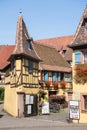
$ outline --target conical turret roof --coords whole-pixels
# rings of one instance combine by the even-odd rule
[[[24,21],[22,16],[19,16],[18,19],[16,31],[16,36],[15,45],[16,45],[14,50],[11,56],[20,55],[25,55],[34,59],[39,60],[39,58],[34,50],[33,45],[33,41],[29,34],[27,30],[26,25]]]

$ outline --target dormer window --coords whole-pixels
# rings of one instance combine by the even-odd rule
[[[87,21],[85,24],[85,31],[87,34]]]
[[[31,49],[31,45],[29,41],[28,42],[28,49]]]

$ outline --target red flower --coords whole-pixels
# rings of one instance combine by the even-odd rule
[[[61,85],[62,88],[65,88],[66,86],[66,82],[65,81],[61,81],[60,85]]]
[[[53,82],[53,86],[56,87],[58,87],[59,82],[58,84],[58,82]]]
[[[46,81],[45,83],[47,87],[51,87],[50,86],[52,83],[52,81]]]

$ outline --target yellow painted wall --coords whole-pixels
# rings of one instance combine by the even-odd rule
[[[87,113],[84,112],[84,114],[81,110],[81,104],[82,106],[81,101],[81,93],[87,93],[87,83],[83,85],[84,84],[76,84],[74,80],[74,74],[75,70],[74,72],[75,59],[75,55],[74,52],[75,52],[74,50],[72,55],[73,57],[73,62],[72,66],[73,72],[73,100],[79,100],[80,102],[80,121],[78,122],[82,123],[87,123]],[[76,121],[74,120],[74,122],[79,123]]]
[[[26,94],[37,94],[39,92],[39,88],[24,88],[23,86],[23,92]]]
[[[5,95],[4,104],[4,108],[7,112],[16,117],[18,116],[18,96],[17,92],[22,92],[26,94],[38,94],[39,89],[38,80],[38,72],[36,69],[33,73],[29,73],[28,68],[28,62],[30,62],[26,59],[22,59],[22,62],[21,59],[16,59],[15,64],[14,70],[8,73],[11,75],[8,75],[5,79],[5,83],[8,85],[5,85]],[[38,85],[34,87],[33,85],[32,86],[30,89],[29,86],[27,88],[26,83],[29,84],[37,84]],[[37,63],[34,62],[33,65],[34,68],[37,68],[38,67]],[[21,79],[24,81],[22,82],[26,84],[22,84]],[[22,71],[24,75],[21,74]],[[38,88],[35,88],[36,87]]]
[[[18,113],[17,107],[18,109],[17,105],[19,104],[17,104],[18,100],[16,88],[11,88],[10,85],[6,85],[5,88],[5,92],[4,105],[4,110],[6,110],[6,112],[7,112],[16,117],[17,117]]]

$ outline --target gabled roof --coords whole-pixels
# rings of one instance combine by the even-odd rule
[[[22,16],[19,16],[18,19],[16,33],[16,39],[15,46],[16,44],[14,51],[9,59],[12,59],[10,58],[16,55],[25,55],[32,58],[36,60],[40,60],[38,56],[36,54],[33,48],[32,42],[33,42],[29,35],[24,21]],[[28,44],[30,44],[31,48],[31,49],[28,48]]]
[[[47,46],[35,43],[34,45],[33,43],[36,53],[37,51],[37,54],[40,58],[42,61],[40,64],[40,69],[44,70],[59,71],[66,72],[70,72],[71,70],[70,66],[58,52],[57,50],[51,47],[47,47]]]
[[[85,23],[87,23],[87,4],[86,6],[81,19],[79,23],[74,36],[72,42],[69,46],[71,48],[75,49],[83,46],[86,47],[87,45],[87,32],[85,31],[86,29]]]
[[[53,47],[58,51],[63,50],[67,50],[67,44],[68,46],[71,42],[73,38],[73,36],[63,36],[61,37],[51,38],[39,40],[34,41],[40,44]]]
[[[9,45],[11,46],[6,45],[2,45],[1,47],[0,45],[0,70],[2,70],[11,63],[8,61],[7,61],[9,57],[13,52],[15,46]]]

